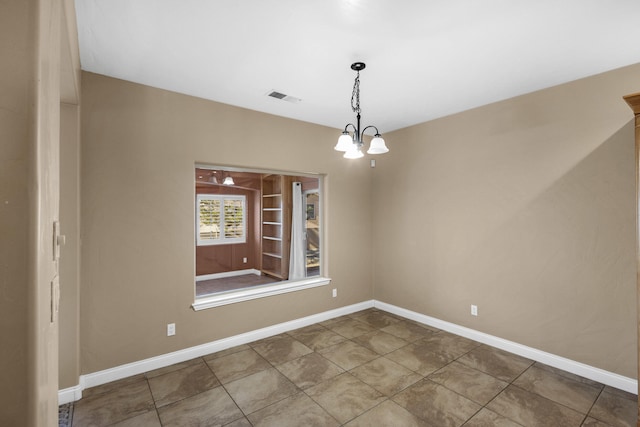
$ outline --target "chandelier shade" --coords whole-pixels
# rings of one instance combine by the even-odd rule
[[[368,154],[383,154],[388,152],[389,150],[386,146],[384,139],[378,134],[376,134],[370,143],[370,147],[367,151]]]
[[[353,139],[350,134],[346,131],[344,131],[341,136],[340,136],[336,145],[334,148],[335,150],[345,152],[349,150],[349,149],[353,144]]]

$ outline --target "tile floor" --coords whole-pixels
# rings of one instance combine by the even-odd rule
[[[436,330],[378,310],[370,309],[136,376],[85,390],[82,399],[74,404],[71,419],[73,427],[96,426],[278,426],[399,426],[464,427],[491,426],[635,426],[637,402],[636,396],[443,331]]]

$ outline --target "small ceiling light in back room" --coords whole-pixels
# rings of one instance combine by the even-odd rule
[[[228,175],[228,176],[225,177],[223,183],[225,185],[235,185],[234,181],[232,177]]]
[[[367,151],[368,154],[381,154],[386,153],[390,150],[386,146],[384,140],[375,126],[366,126],[361,132],[360,127],[361,115],[360,102],[359,73],[367,66],[361,62],[356,62],[351,65],[351,69],[357,72],[354,84],[351,100],[351,105],[352,109],[357,115],[357,126],[351,123],[347,124],[334,149],[345,152],[344,157],[350,159],[356,159],[364,156],[361,150],[363,143],[364,132],[370,128],[375,129],[375,134]],[[349,127],[352,127],[352,134],[349,133]]]

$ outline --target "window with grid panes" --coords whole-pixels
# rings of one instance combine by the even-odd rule
[[[246,243],[246,200],[245,196],[237,195],[218,195],[200,194],[197,196],[196,209],[196,238],[198,246],[209,245],[239,243]]]

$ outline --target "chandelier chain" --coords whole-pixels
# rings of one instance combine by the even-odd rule
[[[356,114],[360,114],[361,110],[360,109],[360,92],[359,85],[360,87],[359,70],[355,79],[351,100],[351,103],[352,111],[358,113]],[[354,103],[355,100],[355,105]]]

